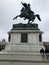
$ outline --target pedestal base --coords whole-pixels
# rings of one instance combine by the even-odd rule
[[[10,62],[14,65],[16,65],[12,63],[13,61],[14,63],[17,62],[21,63],[19,62],[24,63],[22,62],[29,63],[46,63],[44,62],[48,63],[49,61],[49,59],[48,61],[45,57],[43,58],[40,53],[41,52],[39,52],[42,47],[42,45],[38,45],[26,44],[18,44],[14,45],[7,45],[3,53],[3,51],[1,52],[0,53],[0,62],[7,62],[8,65],[8,61],[10,63]],[[9,65],[10,65],[11,64],[9,64]]]
[[[16,51],[15,52],[19,51],[17,52],[22,52],[20,51],[25,52],[39,52],[42,47],[42,45],[38,45],[28,44],[18,44],[14,45],[8,44],[10,45],[7,45],[4,51],[12,52]]]

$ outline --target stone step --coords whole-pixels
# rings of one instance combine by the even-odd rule
[[[46,57],[43,58],[40,54],[41,53],[31,53],[27,52],[29,53],[25,52],[26,53],[22,52],[21,53],[19,52],[15,53],[17,52],[0,52],[0,61],[20,61],[24,62],[22,61],[29,62],[49,62],[49,59],[46,59]]]

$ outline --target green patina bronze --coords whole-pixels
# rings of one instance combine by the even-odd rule
[[[24,24],[21,23],[17,24],[13,24],[13,26],[12,30],[39,30],[38,26],[39,25],[35,23],[33,24]]]
[[[21,12],[20,15],[18,15],[12,19],[14,20],[18,18],[16,17],[24,18],[24,20],[28,19],[28,24],[32,23],[33,21],[34,23],[35,18],[37,17],[40,22],[41,20],[40,15],[38,14],[35,15],[34,11],[31,10],[30,4],[22,3],[21,1],[21,3],[23,6],[20,12]],[[32,22],[30,22],[31,20]]]

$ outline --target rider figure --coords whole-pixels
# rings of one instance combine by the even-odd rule
[[[32,11],[29,3],[28,4],[24,3],[21,2],[24,7],[22,7],[21,11],[21,15],[23,15],[25,17],[29,17],[33,14],[34,16],[34,12]],[[25,19],[24,18],[24,20],[25,20]]]
[[[32,13],[34,16],[34,12],[32,11],[29,3],[28,4],[24,3],[21,2],[24,7],[22,7],[21,11],[21,15],[25,17],[24,19],[25,21],[26,17],[31,17]]]

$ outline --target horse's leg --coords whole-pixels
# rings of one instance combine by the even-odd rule
[[[13,18],[13,20],[18,19],[16,18],[20,16],[21,15],[17,15],[17,16]]]
[[[28,21],[28,24],[30,24],[30,18]]]
[[[31,23],[34,22],[34,19],[33,19]]]

